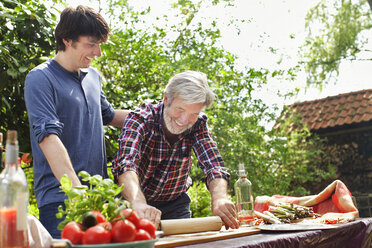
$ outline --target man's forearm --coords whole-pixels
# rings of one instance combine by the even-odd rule
[[[132,204],[139,203],[146,204],[146,200],[144,195],[141,190],[138,177],[136,173],[133,171],[128,171],[120,175],[118,179],[119,185],[124,185],[124,188],[122,192],[122,196],[128,201]]]
[[[227,192],[228,182],[224,179],[220,178],[216,178],[209,183],[208,187],[211,194],[212,202],[212,211],[213,215],[220,216],[227,227],[234,228],[238,228],[239,225],[236,219],[237,218],[236,209],[234,205],[228,198]]]
[[[115,114],[113,119],[109,124],[109,125],[117,127],[122,127],[124,123],[126,117],[130,111],[128,110],[115,110]]]
[[[161,211],[147,204],[145,197],[140,187],[139,180],[137,174],[133,171],[128,171],[120,175],[118,179],[120,185],[124,184],[124,188],[122,192],[122,196],[131,203],[133,208],[137,213],[140,218],[144,218],[150,220],[154,224],[157,229],[159,225],[161,217]]]
[[[65,147],[57,135],[53,134],[49,134],[51,135],[45,137],[40,144],[40,147],[46,158],[49,164],[54,175],[59,181],[63,175],[67,175],[72,181],[72,186],[76,186],[81,185],[81,183],[77,176],[70,160],[69,156]]]
[[[227,193],[227,189],[228,185],[226,180],[221,178],[216,178],[209,183],[208,187],[211,195],[212,201],[223,198],[224,199],[228,199]]]

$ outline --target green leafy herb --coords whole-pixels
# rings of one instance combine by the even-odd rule
[[[96,210],[105,215],[107,221],[110,221],[118,215],[122,209],[130,207],[129,202],[117,196],[119,195],[123,189],[123,185],[119,187],[118,185],[114,183],[112,179],[104,179],[98,175],[91,176],[86,171],[82,171],[78,174],[83,182],[89,182],[89,187],[85,185],[72,187],[72,183],[70,178],[66,176],[61,177],[61,190],[65,193],[68,198],[64,201],[65,205],[65,210],[61,204],[58,208],[57,218],[61,218],[66,214],[66,218],[58,225],[58,229],[62,230],[67,223],[71,221],[75,221],[81,223],[83,214],[91,210]]]

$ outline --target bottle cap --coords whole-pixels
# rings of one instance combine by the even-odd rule
[[[8,130],[7,133],[7,137],[6,144],[15,145],[19,144],[18,143],[17,136],[17,131],[15,130]]]
[[[243,165],[242,163],[238,165],[238,168],[239,176],[245,176],[245,170],[244,163]]]

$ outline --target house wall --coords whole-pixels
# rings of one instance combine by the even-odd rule
[[[352,132],[349,131],[324,134],[320,136],[327,137],[327,145],[324,151],[329,157],[324,162],[325,165],[329,163],[334,164],[337,170],[337,178],[344,182],[352,194],[356,199],[358,209],[361,217],[372,217],[372,129]],[[331,182],[323,182],[316,190],[320,190],[328,185]],[[311,192],[315,194],[319,192]]]

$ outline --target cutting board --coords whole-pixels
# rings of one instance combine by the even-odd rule
[[[166,236],[159,239],[155,244],[155,248],[161,248],[176,247],[185,245],[189,245],[202,243],[239,237],[246,236],[259,233],[260,229],[253,227],[241,227],[238,229],[231,229],[227,230],[223,227],[220,231],[213,231],[203,232],[188,234],[182,234]]]

